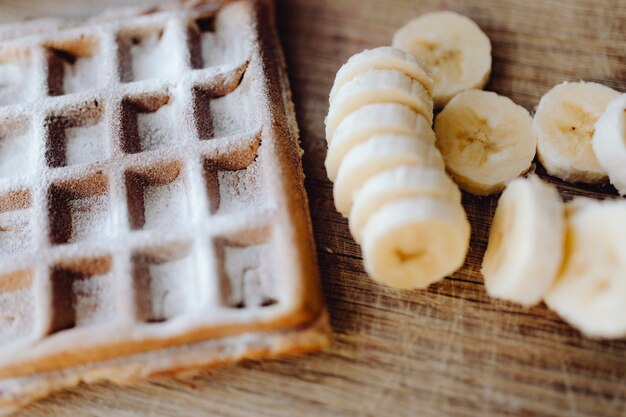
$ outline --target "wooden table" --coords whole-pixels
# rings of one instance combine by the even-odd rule
[[[494,68],[488,89],[511,97],[516,102],[532,110],[543,93],[560,81],[584,79],[601,82],[626,91],[626,4],[625,0],[526,1],[504,0],[443,0],[439,1],[379,0],[285,0],[278,3],[278,22],[287,58],[301,132],[305,170],[324,289],[335,333],[334,345],[322,354],[228,367],[188,379],[168,380],[122,388],[107,384],[61,392],[22,411],[19,416],[173,416],[476,416],[499,415],[532,416],[626,416],[626,341],[594,341],[583,337],[543,306],[527,309],[486,297],[479,268],[497,198],[463,198],[473,227],[471,248],[465,266],[452,277],[423,291],[396,292],[372,283],[363,272],[359,249],[350,237],[345,220],[333,209],[331,187],[322,165],[326,150],[322,122],[327,108],[327,95],[336,70],[350,55],[363,49],[390,43],[392,32],[410,18],[433,9],[448,8],[470,16],[487,32],[493,44]],[[0,1],[0,20],[46,14],[83,14],[98,8],[95,1]],[[557,183],[564,194],[606,195],[610,190]]]

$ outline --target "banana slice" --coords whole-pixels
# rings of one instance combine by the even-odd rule
[[[507,183],[529,169],[535,154],[537,140],[528,111],[508,98],[495,93],[476,90],[469,90],[456,95],[437,117],[435,123],[435,129],[437,144],[443,155],[447,168],[462,189],[477,195],[487,195],[501,191]]]
[[[351,233],[357,243],[361,243],[361,236],[367,222],[376,211],[393,201],[414,197],[428,196],[461,205],[461,194],[458,187],[443,170],[439,169],[419,166],[401,166],[393,169],[386,170],[370,178],[356,195],[349,216],[349,224]]]
[[[364,230],[362,247],[365,270],[375,280],[389,286],[401,289],[424,288],[452,273],[462,266],[468,249],[470,236],[470,226],[462,206],[452,202],[429,197],[421,197],[396,201],[386,205],[372,216]]]
[[[564,260],[560,273],[554,285],[545,297],[546,304],[572,325],[588,336],[604,338],[620,338],[626,335],[626,201],[593,201],[586,199],[581,203],[579,198],[566,206],[567,221]]]
[[[592,141],[592,148],[601,166],[608,174],[610,181],[615,187],[621,195],[626,195],[626,94],[621,94],[607,105],[605,110],[596,123]]]
[[[362,106],[373,103],[393,102],[406,105],[422,115],[431,123],[433,115],[433,100],[422,84],[412,79],[399,71],[393,70],[370,70],[356,76],[341,87],[334,98],[330,103],[329,110],[326,120],[326,136],[328,141],[332,143],[332,137],[336,128],[345,117]]]
[[[364,106],[347,116],[339,125],[336,130],[332,141],[329,146],[325,163],[328,177],[331,181],[335,180],[339,166],[347,153],[355,146],[374,135],[389,133],[398,134],[414,134],[435,144],[435,135],[429,122],[421,115],[404,105],[392,103],[377,103]]]
[[[597,159],[593,151],[591,142],[594,131],[594,125],[610,101],[616,98],[620,93],[610,88],[594,82],[565,82],[554,87],[541,98],[534,117],[534,123],[538,136],[538,143],[537,152],[539,160],[550,174],[569,182],[600,183],[607,181],[607,176]]]
[[[450,11],[440,11],[423,15],[410,21],[395,33],[392,44],[394,47],[405,50],[421,58],[431,67],[434,84],[434,99],[437,107],[442,107],[459,92],[474,88],[482,89],[487,83],[491,70],[492,61],[490,40],[486,35],[473,21],[466,17]]]
[[[384,70],[397,70],[403,73],[422,84],[430,95],[433,93],[433,81],[429,71],[423,61],[414,55],[397,48],[384,46],[369,50],[365,50],[352,56],[339,70],[336,75],[334,83],[330,93],[330,100],[332,101],[338,90],[347,82],[351,80],[356,76],[371,69]]]
[[[333,192],[336,209],[346,217],[350,211],[355,194],[368,179],[384,170],[403,165],[416,165],[444,169],[444,162],[437,148],[431,143],[413,135],[386,134],[374,136],[363,143],[354,147],[346,156],[339,169]]]
[[[562,258],[564,239],[564,224],[563,205],[556,189],[543,182],[537,177],[533,175],[528,178],[520,178],[511,182],[500,197],[491,228],[487,250],[483,259],[482,269],[488,294],[493,297],[500,298],[529,306],[539,303],[546,292],[551,286],[557,274]]]

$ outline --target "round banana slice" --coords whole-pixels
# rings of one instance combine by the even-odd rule
[[[607,105],[606,109],[595,124],[595,130],[592,140],[592,148],[602,168],[607,172],[610,181],[622,196],[626,194],[626,94],[621,94]]]
[[[410,21],[397,31],[394,35],[392,45],[418,56],[430,66],[434,83],[434,98],[436,107],[442,107],[459,92],[474,88],[482,89],[487,83],[491,70],[492,62],[490,41],[486,34],[469,18],[450,11],[440,11],[423,15]]]
[[[336,130],[332,141],[329,146],[325,162],[328,177],[331,181],[335,180],[339,166],[347,153],[355,146],[374,135],[387,133],[396,134],[414,134],[425,140],[435,143],[435,135],[429,122],[421,115],[404,105],[393,103],[377,103],[364,106],[347,116],[339,125]]]
[[[529,306],[539,303],[554,281],[561,263],[564,243],[564,222],[563,205],[556,189],[543,182],[536,176],[532,175],[528,178],[519,178],[511,182],[500,197],[491,228],[488,245],[482,264],[482,269],[488,294],[493,297],[500,298]]]
[[[370,70],[356,76],[341,87],[334,98],[330,103],[329,110],[326,120],[326,138],[331,143],[335,129],[344,118],[362,106],[373,103],[393,102],[406,105],[422,115],[431,123],[433,115],[433,100],[421,83],[414,80],[399,71],[393,70]]]
[[[403,73],[422,84],[430,95],[433,93],[433,81],[425,63],[419,58],[414,55],[393,47],[384,46],[369,50],[365,50],[352,56],[339,70],[336,75],[334,83],[330,93],[330,100],[332,101],[338,90],[347,82],[351,80],[356,76],[371,69],[384,70],[397,70]]]
[[[375,212],[390,202],[413,197],[429,196],[461,205],[461,193],[458,187],[443,170],[435,168],[416,166],[400,166],[382,172],[370,178],[356,195],[349,216],[349,224],[351,233],[357,243],[361,243],[361,236],[367,222]]]
[[[612,201],[585,201],[579,204],[575,198],[574,203],[566,205],[566,239],[563,265],[554,285],[545,297],[545,303],[565,320],[588,336],[604,338],[620,338],[626,336],[626,272],[626,200]]]
[[[598,161],[592,149],[592,138],[594,134],[594,125],[610,101],[616,98],[620,93],[610,88],[594,82],[565,82],[554,87],[541,98],[534,117],[534,123],[538,136],[537,154],[540,161],[549,174],[570,182],[601,183],[607,181],[607,174]]]
[[[537,140],[528,111],[508,98],[495,93],[476,90],[469,90],[459,94],[453,98],[436,118],[435,129],[437,144],[442,153],[448,170],[463,190],[478,195],[488,195],[501,191],[507,183],[530,169],[535,153]]]
[[[470,226],[462,206],[452,202],[429,197],[419,197],[392,202],[386,205],[374,214],[368,222],[363,233],[363,244],[362,248],[365,270],[375,280],[392,287],[403,289],[424,288],[452,273],[462,266],[469,246]]]
[[[444,163],[440,153],[434,145],[428,141],[420,140],[417,136],[409,135],[386,134],[374,136],[363,143],[354,147],[346,156],[340,167],[333,191],[335,204],[338,211],[346,217],[350,211],[355,194],[368,179],[384,170],[403,165],[417,165],[444,169]]]

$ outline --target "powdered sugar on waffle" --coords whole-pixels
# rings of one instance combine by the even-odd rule
[[[215,26],[215,16],[198,20],[202,25],[186,24],[186,13],[177,12],[169,14],[156,14],[136,18],[132,25],[119,25],[108,22],[84,29],[70,29],[53,37],[31,37],[1,47],[0,55],[6,57],[0,68],[11,72],[12,60],[22,56],[14,52],[20,49],[35,62],[28,69],[41,72],[29,82],[40,85],[29,104],[20,104],[20,100],[8,96],[9,106],[0,107],[0,116],[9,126],[12,119],[35,114],[29,122],[36,128],[42,117],[48,127],[41,137],[32,140],[37,131],[14,132],[9,129],[0,138],[0,173],[21,178],[44,177],[43,185],[68,179],[72,188],[70,178],[97,166],[108,172],[127,169],[152,157],[142,157],[143,152],[156,151],[158,160],[185,158],[187,144],[202,139],[255,135],[260,118],[253,109],[253,74],[238,87],[239,80],[247,66],[251,39],[234,32],[242,25],[231,17],[223,18],[223,24]],[[59,201],[68,195],[67,209],[72,228],[61,240],[68,243],[108,236],[113,222],[108,193],[93,189],[85,182],[78,193],[69,189],[59,193]],[[137,189],[143,192],[144,218],[138,222],[147,228],[166,227],[187,216],[185,197],[190,191],[189,178],[166,179],[167,183],[157,174]],[[258,178],[259,173],[241,163],[234,172],[228,167],[215,173],[219,178],[219,201],[226,207],[231,202],[247,198],[239,207],[256,201],[255,180],[238,186],[238,178]],[[226,154],[226,160],[237,154],[238,144],[227,139],[221,148],[212,150],[217,155]],[[221,61],[225,65],[209,67],[203,74],[188,71],[212,61]],[[210,55],[207,60],[194,58],[194,48]],[[196,98],[188,95],[192,88],[207,89]],[[130,103],[130,116],[124,119],[124,103]],[[67,173],[56,173],[52,168],[67,167]],[[15,252],[21,252],[22,242],[15,242]],[[136,159],[128,158],[120,164],[120,157],[136,155]],[[4,184],[9,189],[23,180]],[[34,164],[36,169],[30,176],[27,168]],[[213,22],[211,27],[204,26],[208,19]],[[13,79],[8,79],[7,88],[12,87]],[[194,146],[212,148],[209,143]],[[53,207],[48,215],[57,215]],[[112,52],[118,59],[110,60]]]
[[[23,102],[29,99],[32,94],[32,89],[29,83],[33,73],[30,69],[31,59],[28,52],[12,48],[8,48],[3,51],[3,57],[0,57],[0,106],[16,103]]]
[[[137,115],[138,133],[142,143],[140,145],[141,149],[146,151],[158,149],[167,146],[175,146],[174,140],[175,136],[176,122],[174,119],[173,104],[166,104],[155,111],[150,113],[141,113]]]
[[[221,2],[194,1],[192,6],[139,15],[127,14],[54,26],[44,37],[32,26],[25,29],[31,35],[0,44],[0,66],[26,65],[25,95],[10,93],[17,83],[11,74],[0,88],[0,138],[10,146],[0,148],[0,162],[24,159],[24,169],[7,169],[0,179],[0,252],[11,256],[0,256],[0,311],[12,313],[0,317],[0,403],[13,403],[88,379],[110,378],[118,380],[159,370],[269,354],[311,346],[311,339],[297,341],[296,336],[323,315],[296,137],[297,129],[276,35],[271,27],[270,6],[263,0]],[[140,352],[215,338],[215,353],[187,362],[166,354],[167,363],[134,362],[142,358],[160,358]],[[275,330],[293,333],[268,351],[263,336],[233,347],[220,341],[238,335],[268,335]],[[132,365],[109,368],[106,363],[127,361]],[[318,337],[312,345],[321,346],[326,337]],[[0,30],[0,38],[16,37]]]
[[[28,287],[10,292],[0,292],[0,338],[5,339],[22,337],[32,331],[29,324],[32,323],[32,319],[34,315],[34,305],[33,298],[30,296]],[[31,321],[25,320],[19,320],[23,317],[30,317]]]
[[[272,141],[262,136],[270,108],[263,95],[267,93],[259,55],[252,55],[256,40],[245,2],[227,5],[217,14],[196,16],[196,9],[146,15],[122,23],[98,20],[84,28],[71,28],[46,37],[32,36],[0,46],[1,67],[17,55],[2,54],[9,49],[27,51],[35,76],[28,80],[37,93],[0,108],[0,166],[1,171],[15,176],[0,183],[0,222],[6,222],[6,231],[0,227],[0,246],[15,258],[0,260],[0,271],[27,271],[31,274],[43,274],[30,287],[30,299],[45,290],[46,271],[58,271],[58,281],[70,283],[52,287],[52,324],[34,323],[34,333],[23,335],[40,339],[48,332],[56,332],[54,340],[70,339],[72,332],[87,334],[102,315],[126,320],[165,321],[162,329],[155,325],[134,329],[135,339],[186,332],[197,323],[225,319],[220,315],[200,318],[189,313],[192,305],[208,309],[226,309],[228,320],[251,322],[270,320],[292,307],[279,301],[294,283],[274,285],[269,256],[262,257],[275,238],[271,225],[280,197],[275,190],[277,184]],[[15,205],[1,196],[30,189],[31,201]],[[109,281],[125,273],[130,293],[121,295]],[[95,339],[81,337],[81,343],[96,346],[103,342],[94,334]],[[127,299],[116,303],[132,307],[118,312],[110,297]],[[207,272],[212,282],[200,285],[196,274]],[[256,309],[253,315],[242,306],[258,308],[273,305],[264,312]],[[23,132],[16,128],[18,118],[28,126]],[[169,254],[166,247],[187,247]],[[107,268],[94,268],[108,258]],[[33,173],[18,167],[33,166]],[[21,316],[23,322],[35,319]]]
[[[60,24],[45,36],[31,35],[0,44],[0,69],[22,57],[30,76],[21,79],[29,95],[4,94],[16,85],[13,80],[0,90],[0,161],[18,161],[0,177],[0,405],[20,402],[84,380],[108,379],[121,380],[158,371],[318,347],[325,343],[325,326],[316,325],[323,313],[297,144],[295,120],[277,41],[264,0],[244,0],[222,3],[195,1],[193,6],[134,16]],[[177,358],[177,345],[213,340],[212,354]],[[269,341],[278,330],[278,344]]]
[[[20,173],[27,174],[32,170],[32,165],[30,159],[33,153],[33,147],[29,131],[17,131],[0,137],[0,178],[5,178],[15,176]]]
[[[132,80],[139,80],[157,78],[166,78],[171,76],[180,72],[177,61],[171,58],[176,56],[177,49],[180,47],[181,43],[176,37],[173,30],[169,30],[164,33],[163,29],[157,29],[156,31],[152,31],[145,34],[138,34],[130,37],[130,54],[132,65]]]
[[[77,127],[65,129],[65,143],[66,165],[71,165],[84,164],[106,159],[109,155],[105,126],[101,122],[90,126]]]

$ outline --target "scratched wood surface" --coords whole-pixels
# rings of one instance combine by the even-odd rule
[[[327,95],[336,70],[352,54],[362,49],[390,43],[392,32],[412,16],[434,9],[448,8],[470,16],[487,32],[493,44],[493,75],[487,88],[507,96],[531,110],[544,92],[560,81],[584,79],[602,82],[621,91],[626,91],[626,1],[596,0],[557,1],[475,0],[442,1],[374,0],[278,0],[278,24],[286,54],[305,154],[304,165],[325,295],[335,334],[333,346],[324,352],[303,357],[257,363],[246,363],[185,379],[145,383],[123,388],[105,384],[61,392],[22,411],[19,416],[295,416],[491,416],[626,416],[626,341],[595,341],[584,338],[543,306],[527,309],[487,298],[479,271],[496,199],[463,197],[473,229],[471,248],[465,265],[456,275],[423,291],[396,292],[374,284],[363,273],[359,249],[350,237],[345,220],[333,209],[331,186],[323,168],[326,146],[323,134],[323,118],[327,109]],[[37,1],[0,0],[0,20],[47,15],[81,15],[103,8],[95,0]],[[574,194],[611,196],[611,188],[569,186],[555,181],[566,198]],[[116,0],[107,4],[129,2]]]

